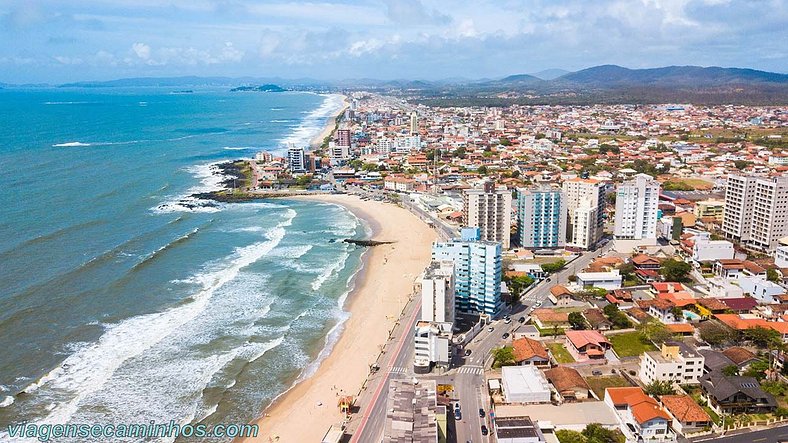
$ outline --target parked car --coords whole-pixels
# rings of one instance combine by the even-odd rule
[[[472,351],[470,349],[466,349],[464,355],[467,356],[471,355]]]
[[[518,320],[519,323],[524,323],[525,321],[525,317],[521,316]]]
[[[602,374],[603,373],[599,370],[593,370],[592,373],[592,375],[597,376],[601,376]]]
[[[484,418],[486,414],[485,413],[484,409],[482,408],[480,408],[479,411],[479,416],[482,418]]]
[[[507,339],[509,337],[509,333],[504,333],[502,336],[503,339]]]
[[[461,421],[462,419],[462,415],[460,410],[458,409],[457,408],[454,412],[455,421]]]
[[[487,429],[486,425],[481,425],[481,432],[483,436],[487,436],[489,434],[488,427]]]
[[[488,329],[489,332],[493,332],[494,330],[494,329],[491,325]]]
[[[512,322],[510,318],[508,318],[504,320],[505,325],[506,324],[510,324]]]

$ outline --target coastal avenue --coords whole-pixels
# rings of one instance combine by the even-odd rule
[[[486,328],[463,349],[471,349],[471,355],[467,357],[455,355],[453,364],[455,368],[442,375],[431,374],[417,377],[421,379],[434,379],[440,384],[452,384],[454,388],[453,398],[459,399],[462,411],[462,420],[454,424],[454,442],[489,442],[491,437],[481,436],[481,425],[485,424],[492,433],[489,415],[490,406],[484,399],[485,380],[483,372],[492,349],[501,345],[502,333],[515,330],[520,324],[515,321],[507,325],[501,320],[496,320],[490,325],[495,329],[491,332]],[[416,297],[406,305],[402,319],[395,328],[386,349],[393,349],[394,354],[385,353],[379,362],[381,366],[379,373],[371,376],[366,389],[358,399],[359,410],[346,431],[352,435],[351,443],[379,443],[383,436],[387,409],[386,405],[388,388],[391,379],[413,377],[412,362],[414,344],[410,333],[414,328],[420,308],[420,300]],[[524,296],[523,303],[512,315],[517,315],[528,307],[545,300],[552,285],[567,281],[569,276],[586,267],[594,258],[610,249],[609,243],[599,251],[590,251],[580,255],[563,270],[553,275],[549,281],[543,280]],[[486,410],[485,418],[478,417],[479,408]]]

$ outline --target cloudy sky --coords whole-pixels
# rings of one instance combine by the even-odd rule
[[[414,78],[423,79],[495,77],[554,68],[573,70],[609,63],[632,67],[650,67],[687,64],[746,67],[781,72],[788,71],[788,1],[782,0],[320,0],[306,2],[275,0],[0,0],[0,82],[55,82],[140,76],[210,75],[332,79],[347,78]]]

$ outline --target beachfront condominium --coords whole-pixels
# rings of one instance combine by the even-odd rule
[[[414,372],[421,374],[430,372],[433,366],[448,367],[451,360],[452,323],[442,322],[420,321],[416,323],[414,330]]]
[[[563,181],[562,188],[566,201],[566,205],[568,212],[567,235],[567,244],[572,247],[584,249],[593,249],[602,238],[604,226],[605,192],[603,184],[599,180],[576,178]]]
[[[481,235],[481,240],[499,242],[505,250],[510,247],[512,199],[511,192],[504,186],[497,187],[493,181],[485,181],[482,186],[465,190],[463,194],[463,225],[470,227],[479,227]]]
[[[656,245],[657,239],[657,231],[656,226],[660,184],[647,174],[637,174],[632,179],[621,184],[617,187],[614,231],[615,245],[616,249],[621,252],[629,252],[638,246],[651,245]]]
[[[307,160],[304,148],[291,146],[288,150],[288,165],[291,173],[303,173],[307,171]]]
[[[520,247],[532,249],[551,249],[562,248],[566,245],[567,213],[566,199],[561,189],[549,186],[541,186],[529,188],[519,188],[517,201],[518,223],[518,235]]]
[[[461,238],[446,242],[437,242],[433,244],[432,257],[433,261],[451,260],[454,264],[455,274],[455,309],[460,312],[486,314],[494,318],[499,315],[503,307],[501,296],[501,279],[502,271],[501,244],[496,242],[481,241],[478,228],[464,228],[461,232]]]
[[[421,321],[438,322],[454,323],[455,299],[455,274],[453,261],[450,260],[432,262],[425,270],[421,278],[421,294],[422,296],[421,315]]]
[[[351,131],[348,129],[339,129],[335,132],[337,133],[336,140],[336,145],[350,147],[351,145]]]
[[[727,238],[741,244],[747,248],[773,253],[779,245],[778,240],[788,235],[788,177],[784,176],[776,177],[763,177],[730,175],[726,183],[725,206],[723,214],[722,230]]]

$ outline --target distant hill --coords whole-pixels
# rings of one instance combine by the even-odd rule
[[[552,80],[554,79],[570,73],[570,71],[559,69],[553,68],[555,69],[548,69],[544,70],[534,73],[528,74],[534,77],[544,80]]]
[[[230,92],[241,92],[245,91],[264,92],[284,92],[287,90],[275,84],[266,84],[258,86],[243,86],[232,88]]]
[[[689,66],[674,66],[646,69],[630,69],[615,65],[602,65],[563,75],[556,80],[567,82],[600,86],[635,85],[695,86],[706,87],[714,85],[758,83],[773,83],[784,84],[788,83],[788,75],[750,69]]]
[[[87,81],[62,84],[60,87],[146,87],[175,87],[198,86],[236,86],[245,83],[249,83],[251,79],[247,78],[211,77],[186,76],[182,77],[156,77],[128,78],[105,81]]]

